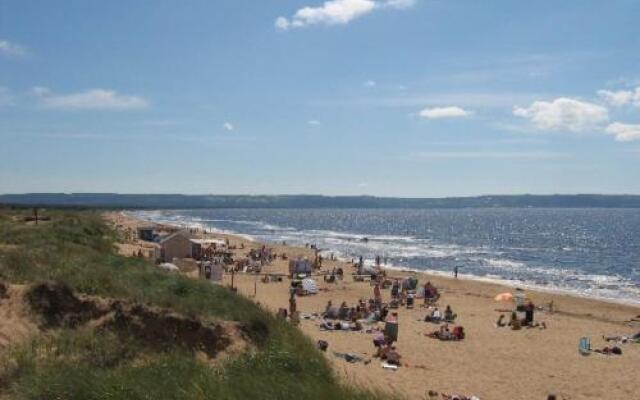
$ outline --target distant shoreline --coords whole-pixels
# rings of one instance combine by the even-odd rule
[[[192,195],[170,194],[63,193],[26,193],[22,194],[0,194],[0,205],[24,207],[69,207],[119,209],[228,209],[235,208],[246,209],[265,208],[282,209],[299,208],[303,209],[318,208],[354,209],[359,208],[390,209],[453,209],[476,208],[611,208],[640,209],[640,195],[626,195],[579,194],[567,195],[489,195],[465,197],[417,198],[362,196],[285,195]]]

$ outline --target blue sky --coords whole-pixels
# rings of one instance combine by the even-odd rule
[[[358,0],[110,1],[4,1],[0,2],[0,192],[230,193],[235,194],[281,193],[356,194],[418,197],[528,193],[640,193],[640,1],[500,1]]]

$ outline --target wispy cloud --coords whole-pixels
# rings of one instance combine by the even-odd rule
[[[417,158],[424,159],[551,159],[564,158],[568,157],[568,154],[559,152],[533,151],[423,151],[412,154]]]
[[[631,141],[640,140],[640,124],[627,124],[615,122],[607,126],[605,130],[606,133],[615,136],[616,141],[626,142]]]
[[[428,119],[440,119],[461,118],[469,116],[471,112],[457,106],[448,106],[444,107],[424,108],[419,113],[420,117]]]
[[[598,95],[606,101],[609,105],[616,107],[620,107],[628,105],[632,105],[640,107],[640,87],[636,87],[635,89],[625,90],[612,91],[608,90],[599,90]]]
[[[0,55],[10,57],[22,57],[27,55],[28,53],[27,49],[24,47],[15,43],[13,43],[7,40],[0,39]]]
[[[422,94],[414,94],[387,96],[369,97],[365,97],[350,99],[322,101],[316,103],[320,105],[332,105],[341,106],[350,105],[382,107],[438,107],[444,104],[455,104],[460,107],[465,108],[487,109],[490,108],[510,108],[515,104],[519,104],[531,102],[538,98],[547,96],[547,94],[539,93],[513,92],[490,92],[469,91],[465,92],[430,92]]]
[[[322,123],[318,120],[314,119],[310,120],[308,122],[309,125],[316,126],[320,125]]]
[[[377,85],[376,81],[370,80],[368,80],[363,83],[363,86],[368,88],[375,87]]]
[[[122,95],[112,90],[100,89],[92,89],[87,91],[63,95],[58,95],[43,87],[34,87],[33,92],[40,100],[43,107],[52,109],[69,110],[105,110],[118,111],[142,109],[146,108],[150,105],[144,98],[132,95]]]
[[[406,9],[411,7],[415,4],[415,0],[385,0],[381,1],[369,0],[329,0],[318,6],[307,6],[299,9],[289,18],[282,16],[278,17],[275,22],[275,27],[281,30],[286,30],[305,27],[313,25],[343,25],[372,12],[379,9],[391,8],[398,9]]]
[[[235,126],[230,122],[224,122],[223,125],[222,124],[224,130],[229,131],[233,131],[235,128]]]

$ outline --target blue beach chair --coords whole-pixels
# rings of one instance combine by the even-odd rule
[[[582,337],[580,340],[579,349],[579,353],[584,356],[587,356],[591,354],[590,338],[586,337]]]

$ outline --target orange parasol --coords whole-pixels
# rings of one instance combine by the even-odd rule
[[[513,300],[513,294],[509,292],[503,292],[505,293],[501,293],[495,296],[495,301],[502,302],[508,302]]]

